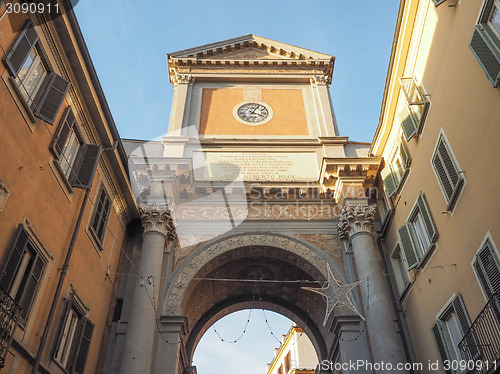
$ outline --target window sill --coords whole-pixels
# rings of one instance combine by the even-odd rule
[[[420,262],[412,269],[422,270],[426,265],[432,254],[433,254],[437,247],[437,244],[435,243],[431,243],[431,244],[426,252],[420,260]]]

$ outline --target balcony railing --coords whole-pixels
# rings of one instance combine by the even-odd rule
[[[0,287],[0,368],[5,367],[5,360],[13,338],[15,330],[18,324],[21,307]]]
[[[490,298],[486,305],[475,320],[458,345],[462,358],[466,362],[476,362],[469,368],[475,367],[468,373],[481,374],[495,371],[496,369],[500,368],[500,292]]]

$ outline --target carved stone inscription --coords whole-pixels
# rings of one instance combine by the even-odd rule
[[[203,156],[207,166],[204,168],[195,168],[195,179],[201,181],[207,180],[228,181],[235,179],[235,166],[239,167],[239,173],[244,181],[263,181],[282,182],[289,181],[312,182],[317,181],[319,177],[319,169],[316,154],[312,152],[220,152],[195,152],[193,157],[199,165],[203,164]]]

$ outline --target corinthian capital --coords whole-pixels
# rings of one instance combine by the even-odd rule
[[[338,231],[341,240],[350,240],[354,234],[363,232],[371,234],[371,233],[374,228],[373,222],[375,217],[376,204],[370,205],[360,205],[354,206],[344,205],[342,208],[342,212],[339,220]]]
[[[141,204],[139,208],[143,229],[143,235],[149,232],[157,232],[163,235],[167,238],[172,239],[175,235],[175,230],[170,209],[167,205],[161,205],[157,203],[149,205],[145,204]]]
[[[176,74],[172,77],[172,81],[174,85],[183,84],[190,84],[194,83],[195,78],[191,75],[187,74],[174,73]]]

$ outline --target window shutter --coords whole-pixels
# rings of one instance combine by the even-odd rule
[[[72,373],[77,373],[79,374],[84,372],[85,365],[89,349],[90,349],[90,344],[93,333],[94,328],[94,324],[87,318],[82,318],[82,332],[78,346],[77,353],[75,358],[75,362]]]
[[[475,269],[482,284],[481,285],[489,299],[494,294],[500,291],[500,267],[499,260],[493,250],[491,244],[488,240],[485,245],[476,256]]]
[[[438,233],[436,228],[431,214],[424,196],[421,192],[418,198],[417,204],[422,215],[424,221],[428,236],[431,242],[431,243],[435,243],[438,237]]]
[[[20,224],[17,229],[14,243],[12,247],[7,261],[5,262],[0,281],[0,286],[5,290],[3,291],[9,292],[11,286],[17,272],[19,266],[28,241],[28,235],[24,228],[22,224]]]
[[[454,310],[458,319],[462,333],[462,336],[465,337],[467,345],[467,357],[463,358],[467,360],[471,359],[475,360],[479,357],[480,353],[476,339],[472,331],[466,336],[465,334],[468,332],[471,325],[471,322],[462,297],[459,293],[456,298],[452,302]]]
[[[489,27],[483,24],[476,24],[469,47],[473,53],[474,56],[480,65],[493,87],[497,87],[500,77],[500,55],[498,49],[491,40],[484,26]]]
[[[410,159],[407,151],[405,146],[403,142],[400,145],[399,149],[400,153],[403,163],[403,165],[406,171],[408,168],[410,163]]]
[[[436,7],[445,2],[447,0],[432,0],[432,1]]]
[[[17,76],[21,68],[29,55],[31,51],[35,46],[38,40],[38,36],[35,30],[31,21],[28,21],[18,36],[5,57],[4,56],[4,60],[9,71],[12,76]]]
[[[397,182],[395,178],[389,165],[386,165],[382,171],[381,170],[381,175],[386,191],[388,197],[390,197],[396,192],[397,188]]]
[[[64,145],[71,130],[75,123],[75,117],[70,106],[65,111],[63,118],[60,123],[56,133],[52,141],[50,148],[55,157],[59,160],[61,156]]]
[[[60,322],[59,334],[58,335],[57,341],[53,355],[54,359],[57,355],[61,344],[62,338],[63,340],[64,327],[70,313],[74,297],[74,290],[72,290],[69,296],[66,301],[62,320]]]
[[[34,110],[34,114],[44,120],[49,124],[53,124],[67,92],[69,88],[70,83],[60,76],[52,72],[47,79],[47,84],[41,92],[42,92],[41,96],[36,98],[36,107]]]
[[[441,361],[443,363],[447,360],[449,360],[448,353],[445,340],[443,337],[441,322],[442,321],[438,321],[433,325],[432,330],[432,332]],[[450,374],[453,372],[449,370],[445,370],[445,373]]]
[[[398,235],[401,247],[404,253],[408,267],[408,270],[410,270],[418,265],[420,259],[414,242],[410,224],[408,222],[398,229]]]
[[[20,301],[20,305],[22,309],[21,314],[22,319],[26,321],[29,312],[34,298],[38,287],[45,263],[39,256],[35,256],[32,266],[29,272],[29,277],[23,293],[22,297]]]
[[[437,149],[432,160],[432,164],[445,193],[448,202],[450,200],[453,194],[453,188],[450,182],[446,173],[445,166],[439,154],[439,149]]]
[[[404,106],[400,114],[401,125],[402,127],[405,139],[407,142],[411,140],[415,135],[417,132],[417,127],[413,119],[409,109],[407,105],[404,105]]]
[[[80,188],[85,189],[90,189],[98,163],[101,152],[101,146],[85,144],[80,147],[78,155],[73,168],[73,172],[71,175],[71,183],[72,187]]]

